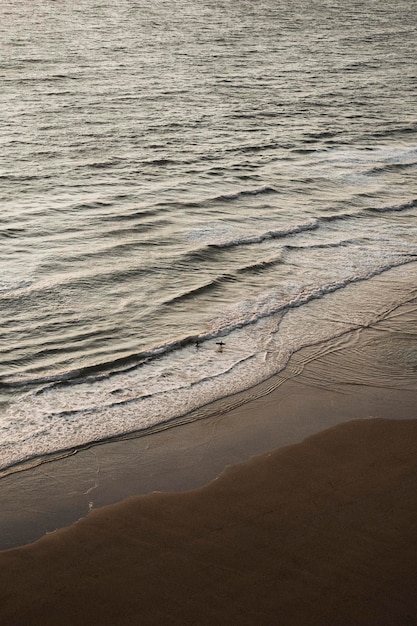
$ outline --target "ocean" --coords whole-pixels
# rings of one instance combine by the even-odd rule
[[[175,425],[212,401],[246,389],[283,370],[293,354],[306,347],[337,339],[380,321],[417,295],[417,6],[414,0],[344,2],[340,0],[315,0],[240,2],[109,0],[2,0],[0,11],[0,198],[0,473],[4,475],[96,442]],[[417,368],[417,344],[402,362],[405,373]]]

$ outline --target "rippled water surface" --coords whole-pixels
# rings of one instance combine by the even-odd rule
[[[0,9],[0,131],[3,139],[0,160],[1,217],[0,222],[0,467],[4,468],[54,452],[157,425],[219,397],[250,386],[283,368],[294,351],[375,322],[417,293],[417,170],[416,5],[414,1],[314,2],[163,2],[78,0],[74,2],[3,0]]]

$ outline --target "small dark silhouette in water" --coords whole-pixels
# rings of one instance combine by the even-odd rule
[[[219,346],[218,350],[219,352],[223,352],[223,348],[226,344],[224,342],[220,341],[221,342],[216,342],[216,346],[217,345]]]
[[[198,350],[201,344],[201,341],[197,340],[195,343],[196,350],[197,348]]]

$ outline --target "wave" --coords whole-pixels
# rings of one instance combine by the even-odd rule
[[[271,186],[262,186],[250,189],[243,189],[235,192],[225,193],[215,196],[204,198],[199,200],[184,202],[179,205],[180,207],[189,208],[198,208],[220,203],[232,202],[240,198],[253,196],[277,194],[277,190]],[[161,203],[156,206],[166,206],[166,203]]]
[[[157,216],[160,213],[167,211],[168,210],[161,207],[158,208],[147,209],[139,210],[129,211],[121,213],[105,215],[100,217],[100,222],[104,222],[117,223],[126,221],[129,222],[133,221],[137,221],[144,218]]]
[[[28,84],[35,84],[52,82],[66,80],[71,80],[76,81],[81,80],[84,78],[81,76],[66,74],[55,74],[57,75],[41,76],[17,76],[10,78],[4,76],[2,80],[7,83],[19,84],[22,83],[23,85]]]
[[[374,214],[405,211],[417,207],[417,198],[400,204],[366,208],[359,211],[323,215],[313,220],[280,229],[263,231],[258,233],[235,235],[229,238],[214,240],[198,248],[183,252],[176,256],[169,256],[168,262],[180,267],[188,268],[193,265],[215,261],[220,251],[225,251],[244,246],[252,246],[269,240],[280,239],[284,240],[283,248],[288,250],[302,247],[323,248],[358,243],[358,239],[347,239],[339,242],[312,244],[308,246],[299,246],[285,242],[285,238],[290,238],[300,233],[317,231],[322,225],[339,221],[364,218]],[[112,283],[119,281],[125,282],[161,269],[160,265],[153,266],[147,265],[146,267],[134,266],[130,268],[124,267],[122,272],[111,270],[98,271],[96,268],[92,274],[60,277],[60,285],[75,285],[82,281],[87,281],[92,284],[97,281],[108,281]],[[127,241],[96,251],[86,252],[81,255],[61,257],[61,262],[69,264],[84,259],[98,260],[136,250],[146,245],[159,245],[150,241],[145,242]],[[278,257],[270,262],[262,261],[254,265],[250,264],[247,268],[241,268],[237,273],[254,272],[283,261]],[[170,224],[169,220],[159,220],[151,222],[147,222],[137,227],[142,232],[147,232]],[[216,278],[211,286],[198,287],[196,293],[202,289],[207,290],[225,280],[236,280],[232,272]],[[38,285],[28,281],[20,284],[19,289],[26,287],[42,289],[46,286],[42,283]],[[182,299],[191,297],[185,293],[177,298]],[[42,271],[48,271],[48,265],[41,266]],[[10,290],[0,288],[0,294]]]
[[[286,245],[284,249],[289,251],[294,250],[294,251],[301,250],[327,249],[334,248],[339,248],[347,246],[352,244],[356,245],[360,245],[366,241],[365,239],[346,239],[335,242],[321,243],[314,244],[294,245]]]
[[[276,194],[277,190],[273,187],[269,186],[263,186],[258,188],[250,189],[243,190],[236,192],[222,194],[213,198],[210,202],[226,201],[233,200],[237,199],[241,197],[258,195],[271,194]]]
[[[124,159],[120,158],[115,158],[110,160],[98,161],[92,161],[85,163],[79,164],[74,167],[74,171],[89,169],[106,169],[118,166],[124,163]]]
[[[411,134],[414,135],[417,129],[417,123],[413,124],[398,125],[382,130],[376,130],[368,134],[370,135],[365,135],[365,137],[369,136],[370,137],[379,139],[382,138],[386,140],[390,140],[394,137],[400,137],[404,135],[407,136]]]
[[[5,238],[7,239],[16,238],[20,236],[25,233],[26,233],[26,229],[22,228],[10,227],[11,228],[6,228],[0,231],[0,238]]]
[[[370,207],[366,210],[372,213],[378,213],[399,212],[404,211],[408,209],[415,208],[417,207],[417,199],[414,199],[407,202],[396,205],[389,205],[377,207]]]
[[[223,242],[207,244],[212,248],[217,248],[221,249],[226,248],[231,248],[243,245],[250,245],[260,243],[267,240],[284,238],[296,234],[303,232],[316,230],[319,226],[319,220],[318,219],[286,228],[274,230],[269,230],[265,232],[248,236],[243,236]]]
[[[152,360],[160,358],[176,350],[195,344],[222,337],[233,331],[253,324],[264,318],[304,305],[313,300],[319,299],[328,294],[344,288],[348,285],[358,282],[368,280],[393,268],[417,261],[417,255],[408,254],[395,258],[390,262],[369,269],[365,268],[360,272],[343,279],[329,282],[323,285],[309,286],[303,286],[295,296],[288,294],[287,298],[281,298],[271,299],[270,295],[265,300],[260,299],[256,308],[243,318],[239,316],[231,321],[221,322],[216,325],[209,331],[201,334],[188,335],[140,352],[133,352],[121,357],[107,361],[48,376],[36,377],[0,377],[0,388],[24,388],[41,387],[37,393],[41,393],[46,389],[56,385],[69,385],[96,381],[141,367]],[[217,281],[212,281],[194,291],[209,289]],[[187,293],[177,298],[187,297]]]
[[[242,246],[250,246],[270,240],[283,238],[298,234],[303,232],[316,230],[319,226],[320,219],[310,221],[285,228],[274,230],[269,230],[248,235],[240,234],[224,240],[218,239],[210,242],[198,248],[182,254],[181,263],[186,264],[196,262],[208,261],[216,257],[219,250],[224,250],[231,249]]]
[[[372,174],[378,175],[389,172],[396,172],[396,171],[400,172],[406,170],[410,168],[414,168],[416,164],[416,161],[412,162],[406,162],[390,163],[380,164],[373,167],[366,172],[369,175],[374,175]]]
[[[379,213],[400,212],[417,207],[417,199],[412,199],[399,204],[375,206],[370,206],[355,212],[345,212],[326,215],[323,215],[317,218],[318,222],[326,223],[327,222],[341,221],[365,217],[369,217],[369,215],[374,213],[378,214]]]
[[[22,296],[22,291],[26,296],[28,292],[41,294],[57,288],[61,290],[68,290],[82,286],[91,287],[105,283],[110,285],[126,283],[144,276],[148,276],[161,269],[158,265],[145,267],[141,266],[125,267],[120,270],[116,268],[109,269],[108,265],[100,269],[91,267],[84,272],[67,274],[57,272],[57,264],[44,262],[38,269],[46,278],[37,280],[23,280],[15,282],[0,281],[0,298],[4,301],[16,300]],[[77,262],[80,258],[97,260],[101,258],[108,258],[108,254],[103,252],[71,257],[61,257],[62,264]]]
[[[120,256],[127,253],[141,249],[144,246],[149,245],[153,242],[142,242],[134,240],[120,243],[113,243],[113,245],[109,245],[103,249],[89,252],[82,252],[78,254],[62,256],[59,261],[62,265],[75,263],[81,260],[85,261],[89,260],[93,261],[97,261],[101,259],[109,259]],[[144,224],[140,227],[138,226],[136,230],[141,233],[145,233],[170,224],[168,221],[162,224],[161,222]],[[110,276],[115,275],[113,270],[101,273],[96,269],[92,269],[93,273],[87,276],[93,281],[96,277],[103,278],[105,275]],[[51,265],[47,262],[38,267],[44,272],[50,269],[52,270],[57,267],[57,263],[52,261]],[[141,268],[135,268],[130,269],[124,269],[117,274],[119,276],[133,272],[141,273]],[[64,280],[64,282],[77,282],[78,278],[72,279],[72,275],[68,280]],[[79,231],[67,230],[65,232],[77,232]],[[148,272],[152,272],[152,268],[149,268]],[[82,274],[78,277],[82,279]]]
[[[48,174],[44,172],[40,174],[0,174],[0,180],[4,180],[5,182],[14,183],[19,183],[36,181],[41,180],[49,180],[55,177],[51,174]]]
[[[339,221],[368,217],[374,213],[379,213],[398,212],[417,207],[417,199],[413,199],[397,205],[387,205],[379,207],[370,207],[354,211],[326,214],[306,222],[297,224],[276,230],[272,229],[258,233],[248,234],[240,234],[224,240],[219,239],[210,242],[197,250],[186,253],[185,258],[189,260],[208,260],[214,255],[213,253],[217,250],[232,248],[242,246],[258,244],[268,240],[277,239],[281,239],[309,231],[314,231],[320,228],[321,224]]]
[[[268,269],[282,264],[283,260],[281,256],[279,257],[262,261],[247,265],[238,269],[237,272],[238,275],[251,274],[255,274]]]
[[[162,265],[124,267],[122,271],[95,267],[86,273],[61,275],[56,274],[57,264],[45,262],[37,269],[47,276],[47,281],[41,280],[37,281],[25,280],[0,283],[0,297],[17,297],[23,289],[43,290],[58,284],[64,287],[84,283],[93,284],[105,281],[112,283],[119,281],[125,282],[160,270],[168,262],[179,268],[188,268],[193,265],[215,261],[218,257],[219,252],[231,250],[240,247],[257,245],[269,240],[279,239],[283,240],[283,248],[288,250],[298,246],[284,241],[298,234],[316,231],[324,225],[339,221],[355,220],[387,213],[397,213],[417,208],[417,197],[398,204],[373,206],[354,211],[325,214],[311,220],[281,228],[249,233],[235,232],[229,237],[220,238],[214,231],[212,240],[195,249],[173,255],[169,254]],[[103,260],[139,250],[149,246],[159,245],[159,241],[149,239],[145,241],[124,241],[114,242],[98,250],[87,251],[76,255],[67,254],[60,257],[61,267],[88,260],[94,261]],[[161,209],[145,210],[129,214],[102,216],[101,221],[106,222],[154,217]],[[170,219],[154,219],[135,224],[135,232],[145,233],[171,225]],[[99,207],[106,208],[112,205],[110,201],[76,204],[77,210]],[[17,237],[24,229],[9,227],[0,233],[0,237]],[[268,266],[262,260],[259,265],[239,270],[240,273],[263,270]],[[103,241],[108,237],[120,236],[120,231],[114,232],[105,230],[101,233]],[[55,272],[57,283],[51,282],[51,271]],[[71,228],[64,231],[80,234],[76,228]],[[313,244],[313,247],[328,247],[328,244]],[[33,233],[34,237],[43,238],[39,233]],[[355,240],[347,240],[342,243],[355,243]],[[235,279],[232,272],[227,280]],[[181,294],[180,299],[190,297]],[[33,237],[30,233],[24,236]],[[225,280],[220,277],[217,281]]]
[[[82,211],[89,210],[93,210],[102,208],[113,207],[115,203],[112,201],[99,200],[92,202],[84,202],[70,205],[70,210],[78,210]]]
[[[236,282],[237,278],[232,274],[223,274],[205,283],[176,296],[174,296],[167,300],[163,304],[164,306],[180,302],[185,301],[196,296],[197,295],[205,293],[210,292],[220,287],[224,284],[230,282]]]
[[[274,150],[281,147],[281,144],[277,142],[268,142],[270,143],[259,144],[255,144],[244,146],[240,146],[229,148],[224,151],[227,153],[243,153],[241,154],[249,153],[253,153],[262,152],[266,150]],[[233,116],[234,118],[237,116]]]
[[[168,158],[164,158],[160,157],[162,158],[156,158],[142,161],[142,165],[144,166],[148,165],[153,166],[159,166],[176,165],[183,162],[176,159]],[[189,161],[192,162],[194,161]]]

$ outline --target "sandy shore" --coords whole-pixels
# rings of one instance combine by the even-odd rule
[[[410,302],[375,326],[296,353],[283,372],[244,393],[221,400],[204,408],[191,418],[196,421],[149,436],[96,446],[64,459],[0,479],[0,550],[18,546],[31,542],[56,529],[64,527],[87,515],[89,510],[115,503],[132,496],[158,491],[183,491],[202,486],[217,477],[226,466],[245,462],[251,458],[300,441],[314,434],[344,422],[360,418],[412,419],[417,417],[417,302]]]
[[[33,544],[0,552],[0,626],[172,624],[333,625],[400,625],[417,623],[417,419],[417,376],[416,305],[414,301],[377,326],[295,355],[285,372],[241,396],[226,399],[204,409],[201,420],[148,437],[108,444],[0,481],[1,530],[3,545],[23,543],[83,516],[78,523],[49,534]],[[141,492],[121,503],[104,506]]]
[[[417,421],[366,420],[347,423],[292,446],[228,470],[210,485],[184,494],[152,494],[98,510],[72,527],[49,535],[32,545],[0,553],[0,623],[8,626],[96,624],[104,625],[153,624],[352,624],[413,624],[417,620]]]

